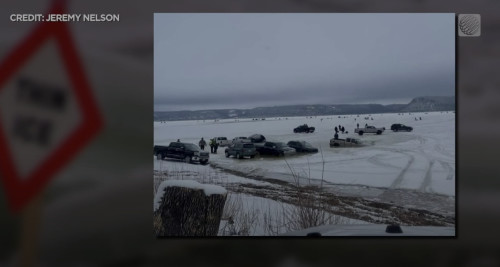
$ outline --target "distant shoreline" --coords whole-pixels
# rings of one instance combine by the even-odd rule
[[[387,105],[377,104],[337,104],[327,105],[323,104],[309,105],[295,105],[264,107],[259,107],[248,109],[216,109],[198,110],[192,111],[188,110],[178,111],[155,111],[153,119],[155,121],[203,120],[243,119],[283,117],[312,116],[328,116],[351,115],[381,114],[386,113],[402,113],[446,111],[456,111],[455,96],[444,97],[440,96],[438,97],[421,97],[415,98],[407,104],[391,104]]]

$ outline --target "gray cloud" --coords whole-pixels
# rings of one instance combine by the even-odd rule
[[[414,97],[425,95],[454,95],[454,14],[155,14],[155,110],[166,110],[221,108],[247,108],[259,106],[294,104],[384,102],[409,100]]]

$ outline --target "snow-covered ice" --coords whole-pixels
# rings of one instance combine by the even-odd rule
[[[309,178],[313,181],[336,185],[358,185],[376,188],[409,189],[424,193],[435,193],[455,197],[455,112],[430,112],[428,113],[376,114],[369,115],[340,115],[309,117],[269,118],[265,120],[240,119],[224,120],[154,122],[154,134],[155,145],[165,145],[178,139],[185,142],[197,143],[201,137],[207,139],[217,136],[225,136],[229,139],[238,136],[248,136],[255,133],[262,133],[267,139],[287,142],[291,140],[304,140],[320,148],[321,153],[300,155],[299,154],[284,158],[261,157],[241,160],[224,157],[224,147],[219,148],[219,154],[210,154],[210,161],[212,166],[256,176],[292,181],[292,172],[303,178]],[[329,141],[333,136],[334,126],[343,125],[349,133],[340,135],[340,139],[349,136],[361,139],[366,146],[355,148],[329,148]],[[361,128],[366,124],[387,128],[382,135],[367,134],[359,136],[353,132],[358,122]],[[313,134],[293,134],[293,128],[304,123],[317,128]],[[392,132],[389,127],[394,123],[401,123],[414,127],[413,132]]]

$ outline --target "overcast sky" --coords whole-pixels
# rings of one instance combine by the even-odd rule
[[[419,96],[453,96],[455,92],[455,14],[435,14],[154,14],[154,111],[215,109],[224,108],[250,108],[264,106],[296,104],[391,103],[407,103],[413,98]]]

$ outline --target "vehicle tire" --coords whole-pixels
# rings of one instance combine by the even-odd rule
[[[255,156],[256,155],[251,155],[250,157],[252,160]]]
[[[335,147],[339,147],[339,144],[338,143],[334,143],[333,146]]]
[[[363,131],[359,131],[358,133],[360,136],[363,135],[364,132]]]
[[[378,135],[379,135],[383,132],[379,130],[375,133]]]
[[[237,152],[236,157],[237,159],[241,159],[241,155],[238,153]]]
[[[184,160],[186,163],[190,163],[191,161],[191,157],[190,156],[186,156],[184,159]]]
[[[226,151],[225,154],[226,158],[229,158],[230,157],[229,152]]]
[[[294,131],[293,129],[294,133],[297,133],[298,131],[294,129]]]
[[[398,132],[398,129],[395,129],[392,131],[397,132]]]

